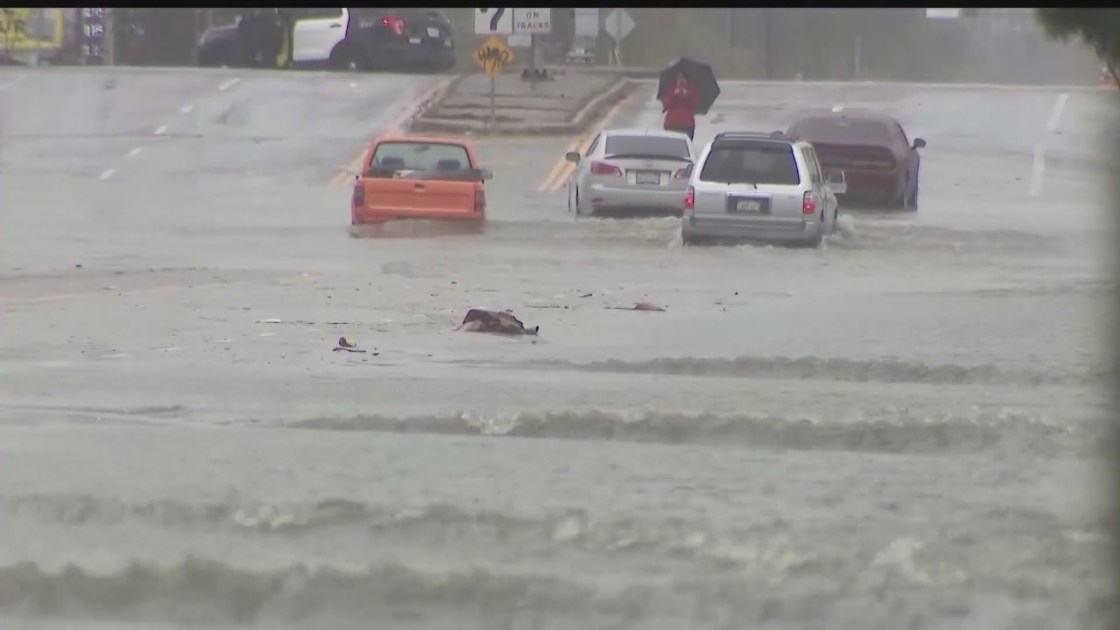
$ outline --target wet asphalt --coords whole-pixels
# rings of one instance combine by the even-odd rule
[[[1118,107],[1110,92],[1082,88],[730,83],[697,132],[700,144],[722,129],[777,130],[804,106],[884,108],[930,145],[922,151],[920,207],[916,213],[842,207],[842,231],[816,250],[758,246],[681,248],[675,219],[574,220],[562,189],[546,185],[572,138],[482,138],[476,146],[496,178],[488,185],[489,223],[481,236],[421,223],[370,235],[348,231],[349,180],[341,173],[374,135],[443,77],[194,70],[6,70],[0,78],[0,384],[0,615],[26,623],[245,627],[612,628],[1106,628],[1118,620],[1108,556],[1115,544],[1106,474],[1112,450],[1108,316],[1114,297],[1105,184],[1116,163],[1104,144]],[[454,323],[472,305],[512,309],[542,336],[510,339],[453,332]],[[649,85],[606,121],[615,127],[659,124]],[[640,300],[656,302],[665,312],[613,310]],[[331,352],[343,334],[367,353]]]

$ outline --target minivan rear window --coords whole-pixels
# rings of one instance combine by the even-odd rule
[[[700,176],[699,181],[741,184],[800,185],[800,175],[791,145],[776,143],[736,143],[723,146],[713,147],[704,163]]]
[[[408,141],[394,141],[378,143],[368,168],[379,168],[395,170],[438,171],[459,171],[473,168],[466,148],[461,144],[416,142]]]
[[[680,158],[689,159],[689,148],[686,140],[679,138],[652,136],[639,136],[615,135],[607,137],[604,149],[606,155],[622,157],[629,155],[645,157],[661,157],[673,159]]]

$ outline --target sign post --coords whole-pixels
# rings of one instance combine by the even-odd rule
[[[490,76],[489,115],[489,127],[492,131],[496,121],[496,76],[505,71],[513,60],[513,52],[498,35],[492,35],[476,48],[474,58],[485,73]]]
[[[513,8],[513,34],[528,34],[530,39],[530,47],[527,71],[531,89],[535,89],[535,82],[543,73],[538,70],[538,58],[537,39],[536,34],[549,34],[551,30],[551,8]]]
[[[620,52],[620,48],[621,42],[631,33],[635,26],[634,21],[626,10],[622,8],[617,8],[607,15],[604,24],[604,29],[615,43],[612,56],[614,65],[621,65]]]

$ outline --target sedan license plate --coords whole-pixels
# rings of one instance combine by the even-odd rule
[[[427,27],[427,35],[431,38],[441,38],[440,30],[435,27]]]
[[[660,185],[660,173],[653,171],[640,171],[636,173],[636,183],[640,185]]]

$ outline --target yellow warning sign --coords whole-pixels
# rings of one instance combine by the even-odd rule
[[[486,73],[492,76],[502,73],[512,62],[514,57],[512,51],[499,36],[491,36],[479,45],[475,52],[475,60]]]

